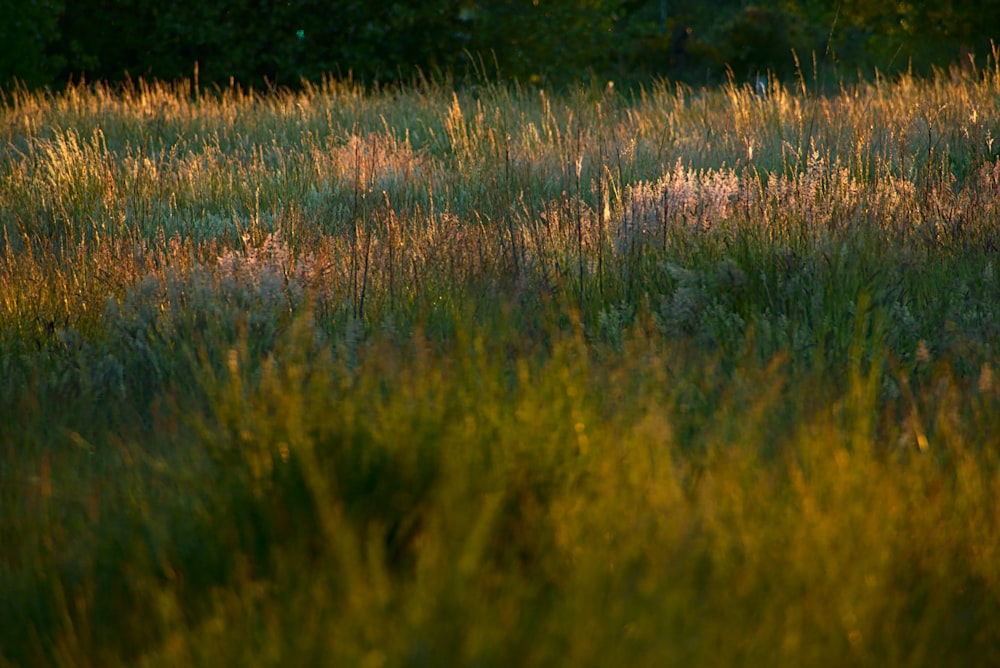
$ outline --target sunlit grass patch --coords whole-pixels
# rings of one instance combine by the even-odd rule
[[[658,83],[644,90],[562,93],[496,85],[456,91],[443,84],[371,93],[331,81],[301,92],[191,91],[188,85],[75,86],[60,94],[18,94],[0,115],[0,545],[0,660],[19,665],[418,664],[571,665],[991,665],[1000,659],[997,501],[998,351],[996,84],[994,72],[981,77],[865,82],[827,97],[774,81],[763,97],[739,85],[700,91]]]

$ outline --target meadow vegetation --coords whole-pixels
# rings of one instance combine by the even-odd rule
[[[821,96],[804,81],[771,82],[763,96],[740,84],[699,90],[663,82],[627,93],[598,85],[560,93],[490,82],[457,90],[445,81],[373,92],[331,80],[296,92],[193,91],[189,83],[72,86],[59,93],[10,92],[0,121],[0,666],[405,665],[967,666],[1000,664],[1000,147],[993,146],[1000,116],[1000,70],[990,68],[864,82]]]

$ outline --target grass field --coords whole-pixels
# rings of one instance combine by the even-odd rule
[[[446,82],[372,93],[331,81],[299,92],[191,91],[189,85],[78,86],[57,94],[9,92],[0,123],[0,665],[31,666],[1000,666],[1000,265],[1000,69],[867,82],[821,97],[805,82],[772,82],[764,97],[739,84],[705,91],[660,84],[629,93],[594,87],[559,93],[489,83],[454,91]]]

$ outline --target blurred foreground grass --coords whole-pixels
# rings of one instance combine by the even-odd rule
[[[81,87],[56,96],[15,96],[0,116],[0,546],[0,665],[996,665],[1000,660],[1000,547],[998,486],[1000,279],[996,274],[1000,172],[993,145],[1000,105],[1000,75],[988,71],[860,85],[830,99],[774,84],[764,98],[738,86],[700,91],[659,85],[631,96],[586,90],[560,95],[503,87],[365,93],[331,83],[296,95],[225,91],[191,98],[184,86]]]

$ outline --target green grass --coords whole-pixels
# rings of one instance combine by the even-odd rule
[[[992,142],[1000,116],[1000,75],[994,67],[977,73],[859,84],[828,98],[774,82],[766,98],[738,86],[701,90],[658,84],[626,95],[585,89],[560,93],[495,85],[455,91],[443,83],[372,94],[331,81],[296,94],[227,90],[191,96],[189,85],[79,86],[58,94],[14,93],[0,118],[0,665],[110,666],[237,665],[735,665],[996,665],[1000,660],[1000,267],[1000,160]]]

